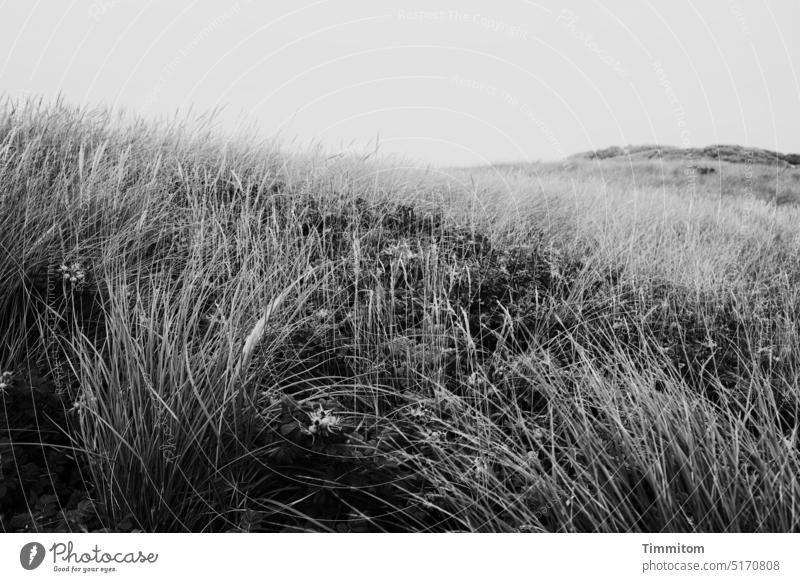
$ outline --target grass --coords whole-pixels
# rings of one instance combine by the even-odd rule
[[[285,152],[278,145],[224,134],[201,122],[152,123],[58,103],[6,103],[0,117],[0,367],[13,373],[2,392],[0,523],[4,531],[643,531],[798,531],[800,454],[798,443],[800,300],[795,169],[718,163],[714,172],[698,173],[681,160],[592,160],[472,169],[415,169],[397,161]]]

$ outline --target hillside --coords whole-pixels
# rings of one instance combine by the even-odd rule
[[[452,170],[410,168],[408,164],[311,152],[299,154],[215,132],[200,124],[155,124],[111,112],[29,102],[0,108],[0,451],[0,529],[4,531],[274,531],[679,532],[800,531],[800,415],[800,209],[777,198],[791,195],[795,178],[727,173],[723,190],[718,175],[685,176],[683,164],[630,166],[613,160]]]
[[[671,146],[642,145],[638,146],[613,147],[576,154],[571,158],[576,159],[599,160],[622,158],[633,160],[691,160],[713,162],[724,162],[740,164],[759,164],[783,167],[795,167],[800,166],[800,154],[784,154],[768,150],[756,148],[751,148],[735,145],[713,145],[702,148],[679,148]]]
[[[800,201],[800,168],[786,161],[796,159],[794,154],[785,155],[731,146],[720,149],[687,150],[662,148],[651,145],[622,148],[612,148],[572,156],[559,162],[546,163],[500,164],[481,169],[480,172],[498,172],[506,176],[516,176],[535,184],[539,189],[567,194],[567,190],[595,191],[591,196],[626,193],[632,198],[659,192],[668,196],[674,195],[691,200],[698,198],[729,202],[733,198],[748,206],[750,201],[764,201],[773,206],[797,205]]]

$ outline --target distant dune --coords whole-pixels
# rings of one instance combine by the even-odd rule
[[[800,154],[787,154],[735,145],[719,145],[688,149],[657,145],[613,146],[613,147],[575,154],[559,162],[494,164],[491,171],[502,172],[504,176],[518,176],[524,179],[535,179],[543,190],[562,193],[578,187],[603,192],[609,191],[634,193],[647,189],[660,192],[669,191],[678,196],[701,196],[718,201],[721,197],[755,199],[778,206],[800,204]]]
[[[664,160],[685,159],[698,159],[738,163],[765,164],[796,167],[800,165],[800,154],[785,154],[763,149],[746,147],[737,145],[712,145],[702,148],[680,148],[671,146],[655,145],[633,145],[622,147],[616,146],[575,154],[569,159],[584,159],[593,160],[626,157],[637,159],[660,159]]]

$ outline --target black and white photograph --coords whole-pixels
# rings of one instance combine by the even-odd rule
[[[232,563],[237,544],[304,546],[312,556],[318,546],[341,543],[351,565],[333,566],[321,558],[293,564],[295,579],[359,579],[360,544],[461,544],[464,555],[557,544],[613,543],[625,557],[616,573],[565,552],[545,579],[568,579],[572,567],[611,581],[660,577],[781,579],[800,574],[789,548],[800,529],[800,4],[795,0],[566,0],[294,1],[0,0],[0,510],[0,575],[9,580],[64,573],[109,574],[116,580],[166,577],[172,540],[212,540]],[[508,561],[495,557],[506,576],[538,577]],[[752,557],[725,548],[728,538],[751,548]],[[362,535],[285,536],[290,533]]]

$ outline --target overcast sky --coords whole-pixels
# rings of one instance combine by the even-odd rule
[[[254,123],[265,136],[279,133],[288,139],[320,142],[331,149],[372,149],[378,137],[380,150],[435,164],[476,164],[496,161],[557,159],[575,152],[614,145],[650,143],[695,146],[728,142],[800,153],[800,2],[796,0],[606,0],[602,1],[438,0],[387,2],[372,0],[269,1],[11,0],[0,3],[0,92],[9,95],[63,95],[69,102],[112,104],[152,117],[192,107],[199,112],[223,105],[222,123]]]

